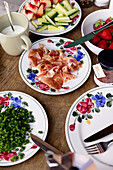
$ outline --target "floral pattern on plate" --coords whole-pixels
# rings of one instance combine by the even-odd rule
[[[20,108],[20,109],[22,108],[32,113],[33,119],[33,121],[30,121],[30,128],[34,134],[38,136],[42,139],[45,139],[47,133],[48,127],[48,123],[46,115],[44,110],[40,104],[35,99],[28,95],[20,92],[9,91],[7,92],[0,92],[0,113],[1,113],[7,109],[13,108],[16,110]],[[6,166],[13,165],[17,164],[26,160],[35,154],[39,149],[39,147],[37,147],[31,139],[30,137],[28,141],[28,139],[24,139],[26,140],[26,144],[23,144],[22,147],[17,147],[9,152],[8,150],[4,151],[0,153],[0,166]],[[41,123],[39,122],[40,120],[41,122]],[[37,114],[38,111],[38,116]]]
[[[74,131],[75,129],[76,121],[80,122],[81,124],[84,119],[89,126],[91,123],[91,119],[93,119],[93,114],[95,113],[99,113],[102,106],[103,108],[106,104],[107,107],[112,107],[112,103],[113,101],[112,99],[113,95],[111,93],[107,93],[105,97],[104,95],[103,97],[102,92],[99,92],[95,95],[91,94],[87,94],[86,99],[85,97],[79,102],[78,103],[76,106],[76,110],[73,111],[72,115],[74,118],[74,123],[69,126],[70,131]]]

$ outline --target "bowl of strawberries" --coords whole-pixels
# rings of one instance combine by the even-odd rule
[[[89,33],[102,27],[106,24],[107,24],[113,20],[113,1],[111,1],[109,9],[102,9],[94,12],[88,15],[84,20],[81,27],[82,36],[87,35]],[[97,55],[104,49],[113,49],[113,26],[110,27],[98,33],[89,41],[85,42],[86,46],[94,53]]]

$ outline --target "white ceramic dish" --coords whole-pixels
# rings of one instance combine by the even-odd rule
[[[74,0],[70,0],[70,3],[75,3],[74,7],[78,8],[80,11],[81,12],[77,15],[79,15],[78,19],[73,23],[75,24],[71,26],[71,24],[69,27],[62,31],[61,30],[59,31],[51,31],[45,30],[39,33],[36,31],[35,32],[35,27],[30,23],[32,22],[29,22],[29,26],[30,32],[31,32],[38,35],[47,36],[51,36],[60,35],[66,33],[70,31],[76,27],[80,21],[82,14],[81,8],[80,7],[78,3]],[[29,2],[31,1],[29,0],[27,0],[23,2],[20,7],[18,12],[20,12],[23,7],[24,6],[26,1]],[[33,21],[36,23],[37,21],[37,19]]]
[[[37,136],[41,138],[42,140],[46,140],[45,139],[47,135],[48,129],[48,121],[45,110],[43,108],[39,102],[37,100],[30,96],[24,93],[16,91],[2,91],[4,92],[0,92],[0,97],[3,97],[4,95],[9,96],[10,99],[7,101],[9,104],[8,106],[12,105],[16,107],[17,104],[21,106],[22,107],[26,108],[27,110],[32,111],[32,113],[35,119],[35,121],[34,123],[30,123],[31,128],[33,128],[32,133]],[[9,161],[3,160],[5,159],[0,159],[0,166],[10,166],[18,164],[23,162],[27,160],[33,156],[39,149],[39,147],[34,147],[34,149],[30,148],[34,145],[34,143],[30,138],[30,143],[26,145],[26,149],[21,153],[23,153],[26,155],[22,158],[24,159],[20,159],[15,162]],[[13,99],[10,97],[13,96]],[[18,156],[18,152],[17,150],[17,154]],[[28,103],[28,107],[27,105]],[[23,104],[24,103],[26,104]]]
[[[28,55],[30,50],[23,52],[23,54],[21,56],[19,63],[19,71],[21,76],[25,83],[33,89],[39,92],[50,95],[59,95],[68,93],[73,91],[80,87],[87,79],[89,76],[91,69],[91,62],[90,57],[86,50],[81,46],[79,45],[80,51],[84,54],[83,56],[82,63],[83,61],[82,69],[81,67],[79,71],[80,72],[76,71],[72,73],[78,77],[75,79],[70,80],[63,84],[63,87],[59,90],[61,91],[51,91],[51,89],[45,91],[40,89],[36,84],[36,82],[33,82],[34,80],[33,81],[27,78],[29,75],[28,71],[27,73],[28,68],[31,69],[30,65],[30,60],[28,59]],[[39,43],[44,44],[48,49],[57,50],[61,50],[59,49],[66,50],[64,47],[65,42],[69,41],[73,41],[71,40],[66,38],[58,37],[52,37],[50,38],[46,38],[39,40],[34,43],[33,44],[32,49],[37,48]],[[67,56],[71,54],[69,52],[65,52],[66,57]],[[59,43],[62,42],[61,44]],[[75,52],[76,54],[76,51]]]
[[[92,89],[81,96],[74,102],[69,111],[66,120],[65,129],[66,137],[69,147],[73,152],[77,152],[84,155],[88,155],[87,150],[86,152],[85,146],[89,146],[98,142],[105,141],[112,139],[113,139],[113,134],[107,136],[92,142],[85,143],[84,140],[85,139],[95,133],[99,131],[112,124],[113,124],[113,115],[112,117],[113,109],[113,103],[112,99],[106,97],[108,96],[105,96],[109,93],[113,94],[113,86],[106,86],[104,87],[100,87]],[[98,170],[112,170],[113,168],[113,145],[111,145],[111,147],[105,152],[101,154],[89,155],[94,161],[96,165]],[[79,107],[78,103],[81,102],[82,109],[80,111]],[[107,107],[109,106],[108,102],[109,102],[111,101],[112,107]],[[94,95],[101,95],[100,99],[98,101],[98,97]],[[84,103],[87,103],[89,107],[85,108],[86,104]],[[89,104],[86,101],[90,101]],[[83,113],[82,111],[84,111],[84,115]]]
[[[88,15],[84,20],[81,27],[82,36],[86,35],[91,32],[94,31],[93,27],[94,23],[97,23],[95,22],[101,19],[105,21],[105,20],[111,16],[113,19],[113,0],[111,0],[110,6],[109,9],[104,9],[98,10]],[[88,41],[84,43],[86,44],[86,46],[94,53],[97,55],[104,49],[102,49],[94,45]]]

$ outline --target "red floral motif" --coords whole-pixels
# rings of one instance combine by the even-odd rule
[[[38,86],[39,86],[40,89],[44,91],[46,91],[50,89],[50,87],[49,86],[45,84],[40,81],[34,83]]]
[[[37,148],[37,145],[35,144],[30,148],[33,149]]]
[[[74,53],[69,49],[66,49],[66,52],[72,54]]]
[[[72,48],[68,48],[67,50],[72,49],[70,50],[77,51],[77,47],[70,47]],[[73,42],[70,41],[67,41],[64,45],[64,47],[69,44]],[[69,50],[69,52],[70,52],[70,51]]]
[[[16,154],[18,153],[14,152],[9,153],[6,151],[2,153],[0,153],[0,159],[5,159],[7,161],[11,161],[11,157],[12,159],[13,157],[18,155]]]
[[[54,42],[50,39],[48,39],[47,41],[48,43],[52,43]]]
[[[62,88],[68,90],[69,89],[68,85],[67,87],[64,87]]]
[[[94,108],[94,104],[90,98],[86,98],[85,101],[82,101],[77,104],[76,108],[79,112],[83,114],[88,113],[90,113],[92,108]]]
[[[79,15],[75,16],[72,20],[72,24],[73,23],[78,19]]]
[[[75,124],[71,124],[69,127],[70,130],[73,131],[75,130]]]
[[[6,96],[7,97],[1,97],[0,95],[0,107],[1,105],[8,106],[9,104],[9,102],[10,98]]]
[[[73,6],[76,4],[73,2],[70,4]]]

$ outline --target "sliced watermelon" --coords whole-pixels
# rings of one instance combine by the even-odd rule
[[[27,10],[23,8],[21,11],[21,13],[25,15],[27,17],[29,21],[31,20],[35,20],[38,16],[32,12],[31,11],[27,11]]]
[[[31,0],[31,4],[36,6],[39,7],[40,5],[40,0]]]
[[[42,3],[38,10],[38,15],[40,18],[43,14],[44,10],[44,5]]]
[[[25,9],[32,12],[36,14],[38,13],[38,7],[34,5],[33,5],[30,3],[26,2],[25,5]]]

